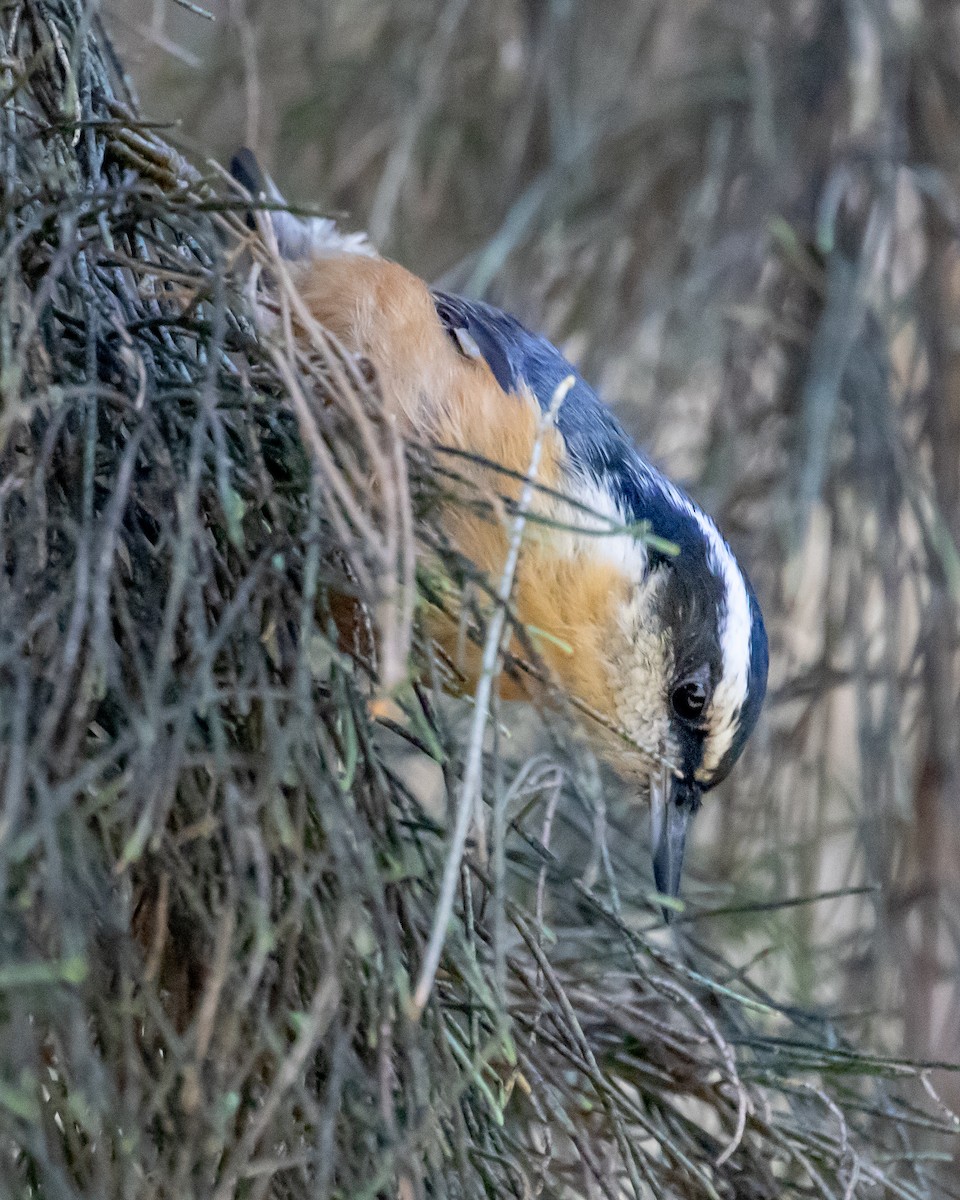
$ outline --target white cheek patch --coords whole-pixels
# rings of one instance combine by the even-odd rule
[[[621,646],[615,660],[616,671],[619,682],[616,713],[618,721],[640,748],[655,756],[668,752],[669,722],[668,700],[665,689],[667,680],[672,676],[673,664],[668,640],[657,615],[657,597],[664,580],[663,572],[654,571],[633,591],[630,602],[620,613]]]

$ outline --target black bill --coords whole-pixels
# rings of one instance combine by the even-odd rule
[[[686,839],[691,821],[700,807],[701,789],[695,782],[676,777],[665,771],[654,773],[651,782],[651,840],[654,876],[658,891],[667,897],[678,898]],[[672,911],[665,907],[663,911],[666,921],[671,919]]]

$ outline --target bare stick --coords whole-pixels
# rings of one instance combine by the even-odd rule
[[[499,673],[501,655],[504,649],[506,616],[522,542],[527,511],[534,495],[545,433],[552,425],[556,412],[575,380],[568,375],[557,388],[549,408],[542,418],[532,451],[530,466],[513,523],[506,561],[496,595],[497,602],[486,636],[467,750],[466,763],[455,825],[445,863],[438,902],[421,972],[412,1001],[413,1017],[418,1020],[425,1007],[431,992],[446,936],[446,930],[453,908],[467,836],[482,790],[483,745],[493,685]]]

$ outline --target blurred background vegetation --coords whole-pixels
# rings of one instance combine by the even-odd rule
[[[336,212],[422,276],[501,304],[549,335],[580,365],[639,441],[717,516],[752,575],[767,615],[773,647],[772,689],[765,717],[742,766],[705,808],[690,859],[690,895],[757,909],[704,923],[700,931],[773,993],[832,1011],[853,1041],[918,1058],[960,1059],[960,722],[958,652],[960,597],[960,5],[934,0],[590,0],[212,0],[211,22],[167,0],[109,0],[106,15],[149,116],[177,123],[170,136],[195,154],[227,159],[238,143],[253,146],[290,198]],[[960,1107],[958,1076],[934,1076],[943,1099]],[[848,894],[787,908],[762,905],[846,889]]]
[[[955,5],[913,2],[697,3],[226,0],[208,12],[183,0],[104,2],[117,59],[84,0],[0,0],[0,1197],[431,1200],[518,1196],[742,1199],[957,1196],[960,883],[957,614],[960,603],[960,225],[960,16]],[[400,446],[370,380],[315,330],[293,343],[257,334],[248,293],[250,256],[286,286],[217,168],[241,142],[254,147],[292,199],[339,215],[424,276],[504,304],[567,349],[653,456],[716,513],[757,584],[774,648],[770,703],[742,764],[705,806],[689,856],[685,910],[668,933],[652,894],[642,813],[617,779],[603,779],[561,714],[444,700],[413,612],[437,585],[413,560],[424,547],[473,595],[469,567],[439,543],[434,500],[446,477],[423,446]],[[377,636],[338,644],[329,610],[356,593]],[[454,815],[478,816],[491,853],[451,851]],[[129,67],[142,110],[119,77]]]

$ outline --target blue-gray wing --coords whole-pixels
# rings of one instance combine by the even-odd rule
[[[504,391],[515,392],[525,383],[544,411],[549,409],[558,388],[569,375],[575,380],[556,414],[556,426],[563,439],[572,464],[585,476],[593,479],[615,496],[627,521],[658,517],[660,528],[676,525],[673,505],[662,505],[661,477],[638,452],[608,408],[560,351],[542,336],[532,333],[513,317],[488,304],[434,290],[433,297],[441,324],[460,342],[459,330],[469,335]]]

